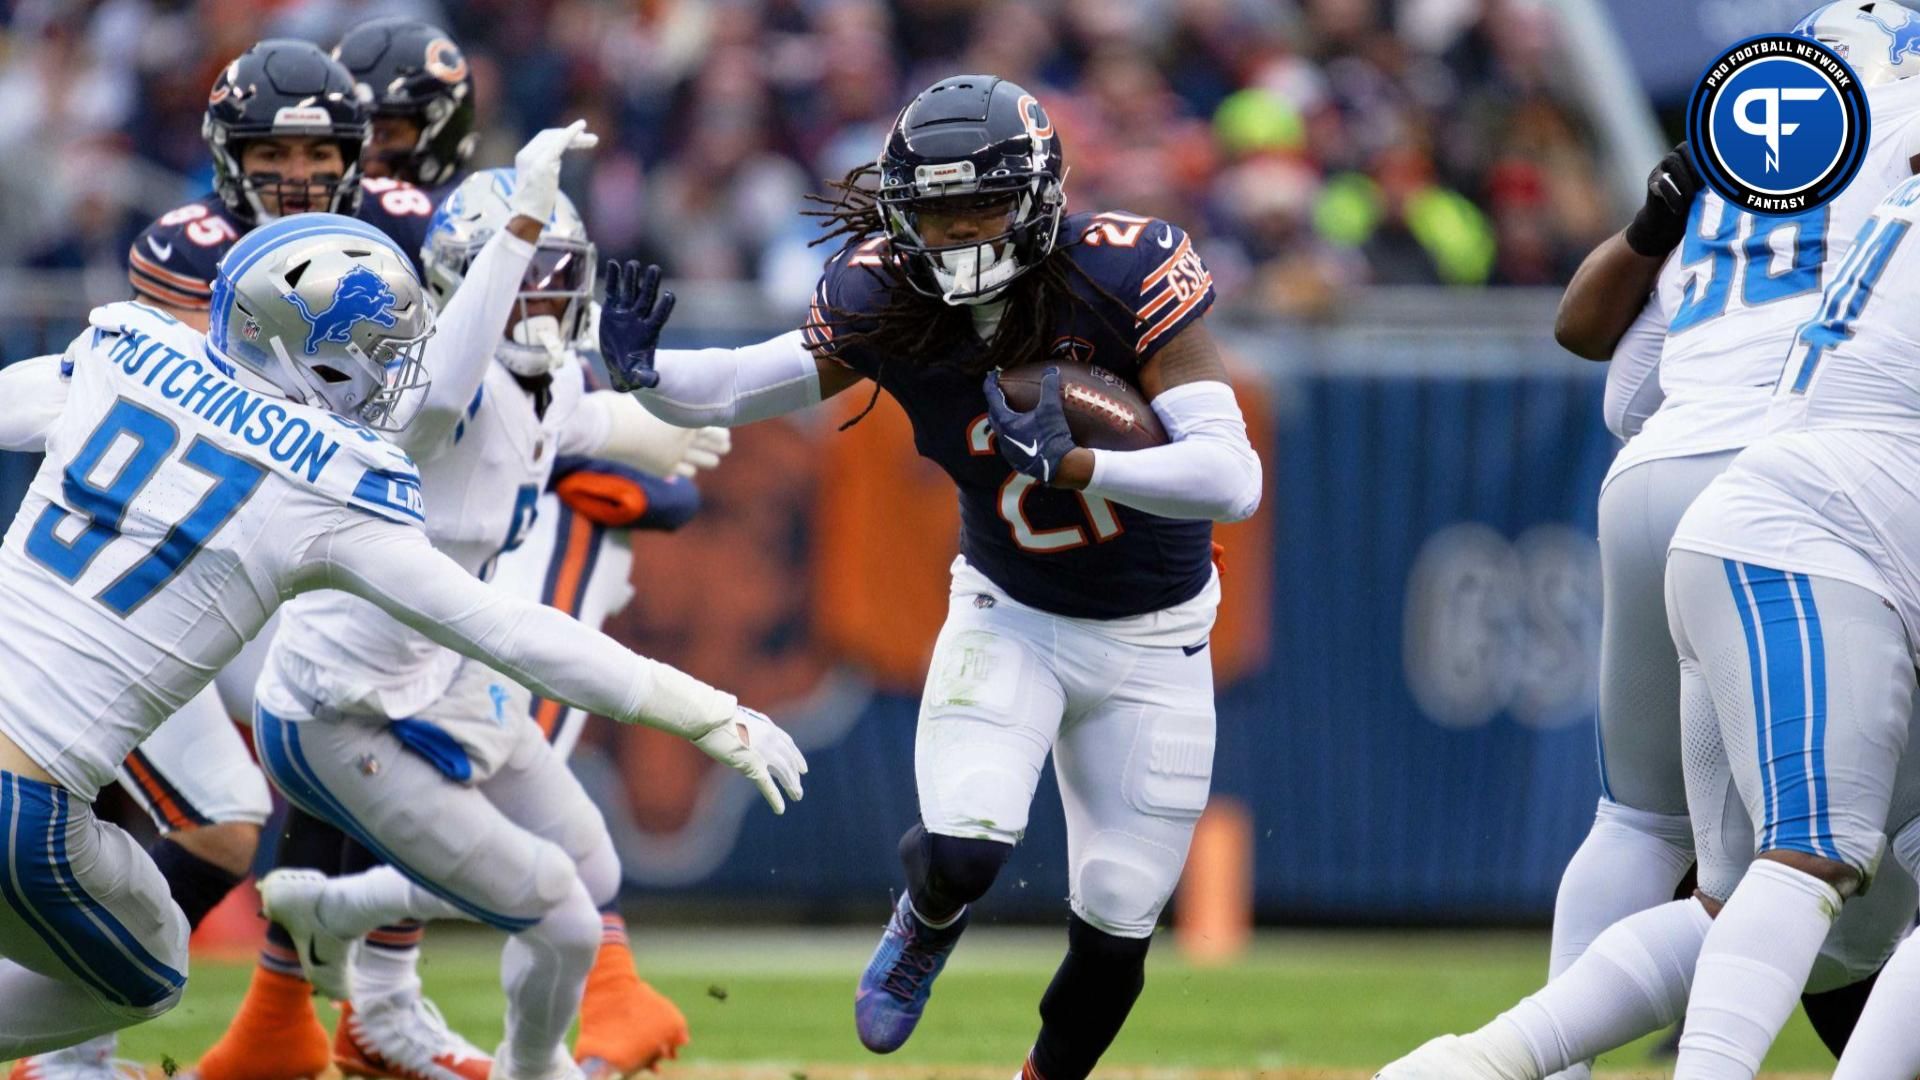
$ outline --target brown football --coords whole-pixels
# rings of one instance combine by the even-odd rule
[[[1139,389],[1104,368],[1070,360],[1059,359],[1018,365],[1000,372],[1000,383],[1012,408],[1029,412],[1038,403],[1042,381],[1047,367],[1058,367],[1066,417],[1070,431],[1078,445],[1096,449],[1128,451],[1164,445],[1169,441],[1160,421]]]

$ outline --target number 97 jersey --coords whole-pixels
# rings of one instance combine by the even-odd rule
[[[1790,216],[1764,216],[1741,211],[1707,188],[1695,199],[1683,242],[1661,270],[1656,289],[1669,321],[1658,373],[1666,402],[1622,452],[1610,476],[1648,459],[1735,450],[1764,434],[1771,391],[1800,326],[1816,314],[1823,288],[1847,256],[1863,223],[1888,190],[1913,175],[1920,150],[1920,79],[1908,79],[1871,88],[1872,141],[1859,175],[1844,192],[1823,207]]]
[[[307,568],[326,556],[325,541],[337,529],[368,514],[414,528],[422,520],[417,475],[405,453],[337,415],[254,391],[231,378],[206,354],[202,335],[152,308],[123,302],[100,309],[64,357],[65,405],[46,437],[46,458],[0,547],[0,728],[75,796],[90,800],[152,728],[182,707],[259,630],[285,597],[313,584]]]

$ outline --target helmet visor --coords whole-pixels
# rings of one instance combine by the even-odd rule
[[[526,298],[536,298],[590,296],[594,282],[595,259],[592,245],[575,241],[543,240],[536,249],[521,282],[520,295]]]

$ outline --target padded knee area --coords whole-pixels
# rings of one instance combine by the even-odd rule
[[[937,921],[947,918],[961,907],[979,899],[990,889],[1011,853],[1011,845],[997,841],[947,836],[929,832],[917,822],[900,840],[899,851],[916,907],[924,917]]]
[[[553,904],[534,927],[523,933],[559,951],[590,956],[598,951],[603,926],[599,910],[589,895],[584,884],[575,877],[570,879],[559,900]]]
[[[610,836],[603,824],[599,824],[595,840],[576,861],[576,872],[597,907],[605,909],[616,900],[622,880],[622,874],[618,856]]]
[[[524,884],[516,891],[520,896],[514,902],[502,905],[503,913],[523,917],[547,917],[569,899],[577,885],[584,896],[585,888],[575,863],[558,845],[544,841],[538,841],[530,873]],[[589,896],[585,904],[598,912]]]
[[[1108,832],[1091,837],[1072,872],[1070,906],[1077,916],[1098,929],[1125,938],[1149,937],[1177,882],[1183,863],[1177,854],[1118,833]]]

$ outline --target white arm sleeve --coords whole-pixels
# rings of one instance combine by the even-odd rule
[[[817,360],[805,347],[800,330],[764,342],[736,349],[659,350],[655,356],[660,383],[652,389],[638,392],[638,398],[652,414],[680,427],[739,426],[791,412],[820,402]]]
[[[336,588],[360,596],[441,645],[482,661],[542,696],[625,722],[638,722],[695,740],[733,718],[737,699],[667,665],[635,655],[605,635],[550,607],[524,600],[482,583],[430,545],[422,531],[357,513],[309,547],[301,589]]]
[[[417,460],[428,460],[440,451],[477,392],[503,334],[534,246],[503,229],[486,242],[436,322],[436,332],[427,343],[424,362],[432,381],[420,411],[406,428],[387,437]]]
[[[63,412],[67,398],[69,382],[61,373],[62,356],[49,355],[19,361],[0,369],[0,449],[34,453],[44,450],[46,436]]]
[[[1086,492],[1163,517],[1234,522],[1250,517],[1259,507],[1263,491],[1262,466],[1248,439],[1244,419],[1231,388],[1226,383],[1208,380],[1179,385],[1164,391],[1151,402],[1172,440],[1168,445],[1133,451],[1093,450],[1094,468]]]
[[[575,409],[557,435],[556,453],[563,456],[576,455],[595,456],[608,442],[617,419],[626,419],[628,409],[643,413],[631,396],[610,391],[590,391],[582,394]]]
[[[1665,341],[1668,322],[1656,291],[1614,348],[1607,371],[1603,411],[1606,427],[1624,441],[1637,434],[1645,422],[1659,407],[1664,398],[1658,375],[1658,368]]]
[[[583,396],[579,407],[561,436],[558,453],[585,455],[609,460],[663,478],[678,473],[698,430],[679,426],[652,414],[630,395],[611,391],[594,391]]]

